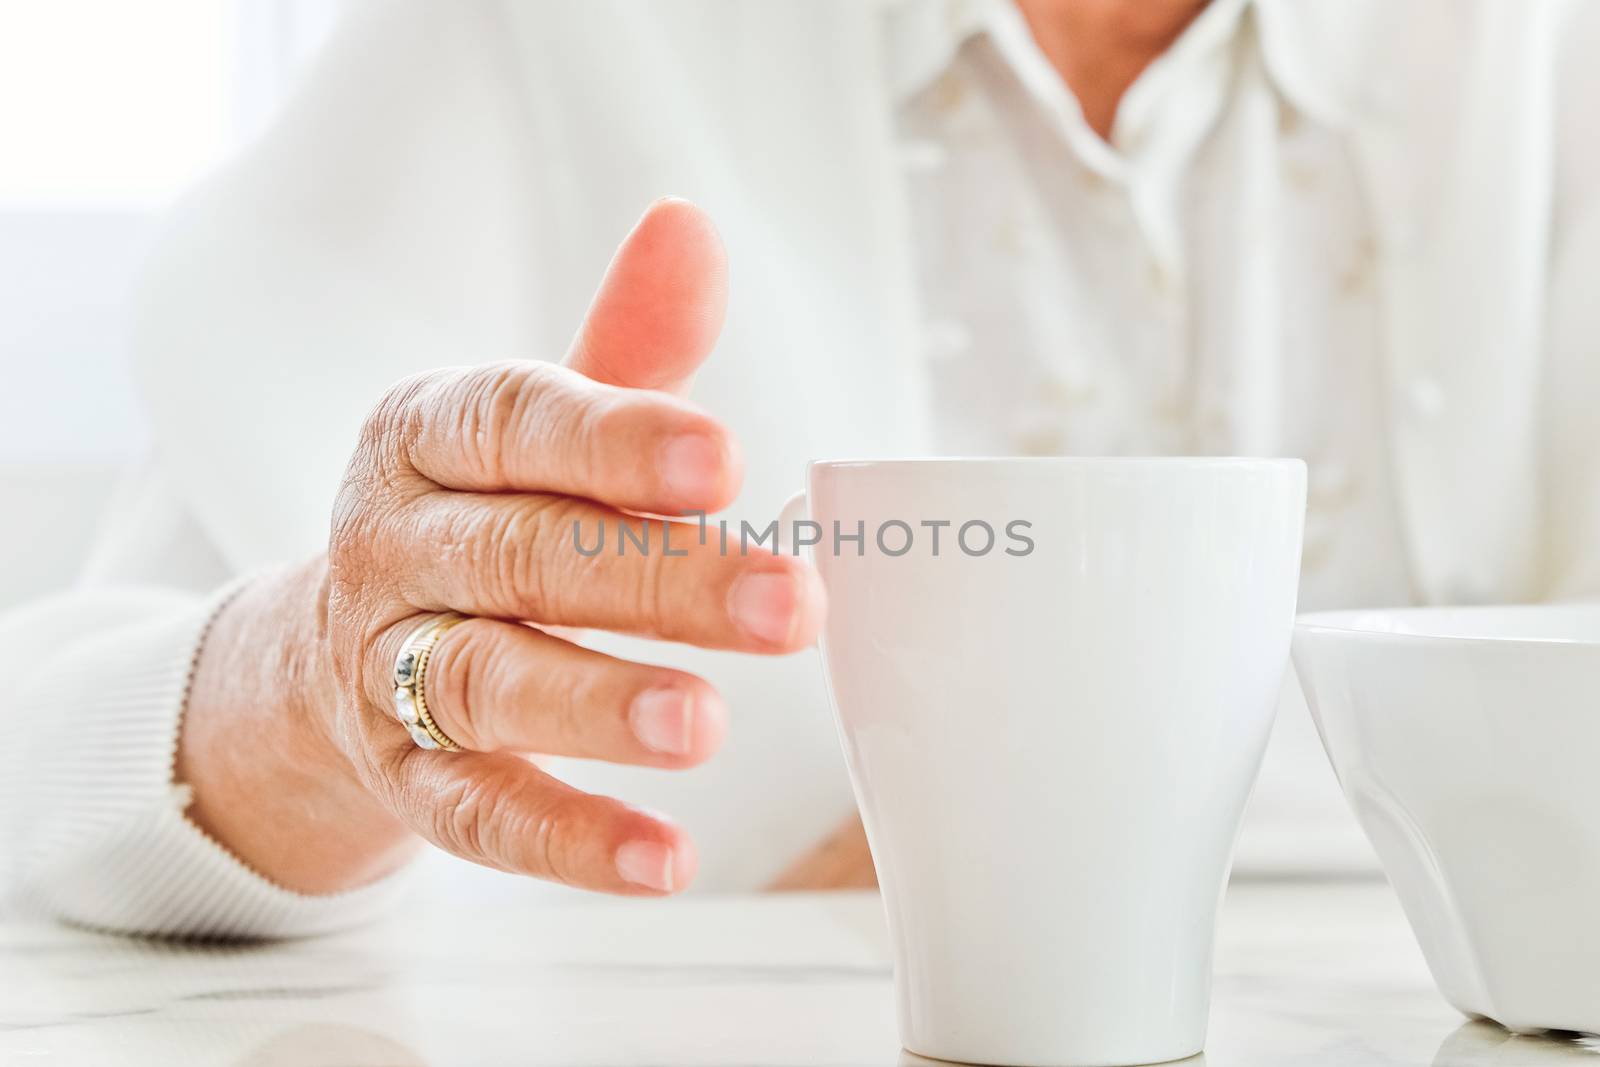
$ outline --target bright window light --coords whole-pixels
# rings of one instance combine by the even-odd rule
[[[230,148],[235,101],[232,75],[234,22],[230,4],[213,0],[0,0],[0,207],[60,206],[135,207],[156,206],[170,199]]]

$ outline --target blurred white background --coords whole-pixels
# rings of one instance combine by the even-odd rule
[[[169,204],[258,132],[283,100],[303,64],[339,19],[341,0],[0,0],[0,521],[0,609],[70,584],[96,528],[96,518],[122,471],[143,461],[149,438],[132,372],[129,341],[134,285]],[[1366,848],[1347,816],[1291,681],[1290,713],[1280,718],[1279,760],[1266,775],[1267,808],[1280,818],[1245,841],[1240,863],[1295,868],[1301,855],[1323,863],[1333,851],[1356,867],[1369,865]]]
[[[0,608],[69,583],[95,527],[94,518],[122,469],[141,460],[148,439],[129,362],[130,294],[163,212],[173,199],[257,132],[282,99],[301,62],[326,36],[340,10],[337,0],[0,0],[0,500],[7,501],[0,527]]]

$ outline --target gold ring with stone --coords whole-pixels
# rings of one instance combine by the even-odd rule
[[[428,710],[425,693],[427,668],[437,642],[447,630],[464,620],[460,615],[445,615],[423,624],[410,635],[397,656],[393,673],[395,714],[419,748],[433,750],[460,751],[461,747],[440,729]]]

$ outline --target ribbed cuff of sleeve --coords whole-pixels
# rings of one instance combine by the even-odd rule
[[[185,817],[191,791],[173,780],[179,727],[199,650],[213,619],[246,582],[238,582],[206,600],[166,609],[137,625],[124,626],[73,649],[70,660],[52,665],[23,710],[26,721],[48,725],[35,734],[22,774],[30,783],[28,807],[34,814],[18,844],[23,902],[67,921],[120,932],[198,938],[273,938],[303,936],[349,927],[380,916],[405,879],[401,874],[341,895],[309,896],[278,887],[245,865]]]

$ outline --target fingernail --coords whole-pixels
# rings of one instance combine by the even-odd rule
[[[799,598],[795,580],[788,573],[766,572],[749,574],[738,579],[730,592],[729,599],[730,613],[737,624],[756,637],[770,644],[787,645],[793,631],[797,604]]]
[[[703,434],[689,434],[672,438],[661,447],[658,462],[660,474],[670,492],[679,499],[688,502],[703,501],[715,495],[719,486],[723,464],[722,450],[713,439]]]
[[[621,877],[627,882],[663,892],[671,892],[673,888],[673,853],[670,847],[656,842],[639,840],[628,842],[619,847],[615,857],[616,868]]]
[[[636,735],[645,746],[658,752],[679,755],[687,754],[691,750],[694,707],[691,695],[685,690],[672,688],[646,690],[635,698],[629,712],[631,725]]]

